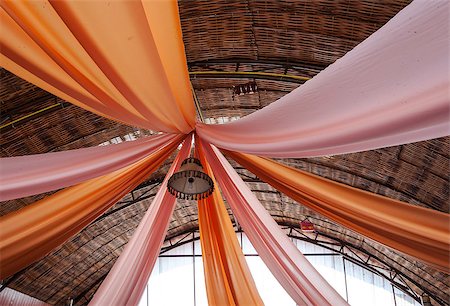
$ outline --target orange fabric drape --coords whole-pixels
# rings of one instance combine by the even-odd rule
[[[240,247],[230,219],[219,191],[210,167],[201,149],[197,145],[198,152],[206,173],[213,179],[215,185],[215,189],[212,195],[205,199],[198,201],[198,213],[203,262],[208,302],[211,305],[263,305],[255,284]]]
[[[162,245],[166,236],[170,221],[175,207],[177,203],[175,197],[167,191],[167,184],[169,179],[189,155],[192,143],[192,133],[185,140],[167,173],[148,209],[124,249],[105,279],[102,283],[89,303],[89,306],[120,305],[139,305],[142,296],[157,259],[160,253]]]
[[[450,218],[448,214],[433,210],[415,206],[338,183],[279,163],[269,159],[241,153],[225,151],[226,154],[275,188],[302,204],[314,210],[322,215],[383,244],[419,259],[446,273],[450,271],[449,265],[450,251],[450,236],[449,232]]]
[[[185,136],[180,135],[159,150],[138,162],[127,167],[63,190],[26,207],[0,218],[0,279],[4,279],[9,276],[41,258],[80,231],[103,213],[157,169],[162,162],[164,162]]]
[[[22,78],[70,102],[98,114],[127,124],[170,133],[187,133],[192,130],[195,124],[195,108],[189,84],[187,66],[182,38],[177,1],[58,1],[39,0],[35,1],[1,1],[0,22],[2,26],[0,41],[1,54],[0,59],[1,66]]]

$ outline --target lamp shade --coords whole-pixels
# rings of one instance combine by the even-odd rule
[[[214,189],[214,184],[211,178],[207,174],[203,172],[203,168],[200,161],[198,159],[190,157],[184,160],[181,165],[180,170],[171,176],[168,182],[168,191],[179,199],[194,200],[203,199],[211,195]]]

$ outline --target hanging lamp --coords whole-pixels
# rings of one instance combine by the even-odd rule
[[[201,162],[197,158],[189,157],[182,162],[180,170],[172,175],[168,181],[167,187],[169,192],[176,197],[180,199],[193,200],[197,200],[206,198],[212,194],[214,189],[214,184],[211,178],[207,174],[203,172],[203,168]]]

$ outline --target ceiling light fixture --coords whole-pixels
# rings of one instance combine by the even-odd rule
[[[201,162],[197,158],[189,157],[182,162],[180,170],[172,175],[169,180],[167,186],[169,192],[176,197],[180,199],[195,200],[204,199],[211,195],[214,189],[214,184],[211,178],[207,174],[203,172],[203,168]]]
[[[315,232],[314,224],[308,220],[306,219],[300,222],[300,227],[302,232],[310,233]]]
[[[255,81],[247,83],[236,85],[237,86],[233,86],[233,99],[234,97],[234,96],[239,95],[252,94],[257,92],[258,91],[258,87]]]

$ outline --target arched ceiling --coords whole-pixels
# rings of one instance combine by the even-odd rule
[[[270,0],[265,1],[183,0],[179,4],[183,36],[192,84],[200,105],[202,116],[208,120],[221,121],[244,116],[269,104],[291,91],[341,57],[385,23],[411,1],[398,0],[384,1],[329,0],[305,1]],[[87,304],[123,249],[149,205],[169,165],[170,159],[164,166],[91,225],[46,257],[3,282],[10,287],[52,304],[61,304],[72,297],[77,305]],[[305,159],[285,159],[281,162],[345,184],[417,205],[449,212],[449,157],[450,138],[446,137],[422,142],[358,153]],[[70,104],[46,92],[2,69],[0,89],[1,113],[1,128],[0,153],[1,157],[51,152],[97,145],[117,136],[121,137],[132,132],[144,136],[153,132],[125,126],[97,116]],[[271,214],[280,224],[298,227],[299,222],[307,217],[313,222],[321,235],[343,242],[355,251],[354,258],[370,254],[369,263],[381,265],[398,280],[419,294],[427,292],[440,304],[449,303],[449,276],[332,222],[284,196],[232,161],[237,170]],[[171,221],[167,240],[198,228],[196,203],[179,201]],[[45,194],[1,203],[0,215],[4,215],[46,196]],[[254,94],[233,97],[232,86],[255,80],[259,90]]]

